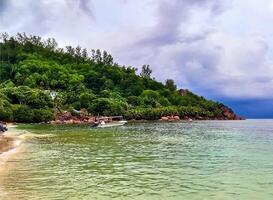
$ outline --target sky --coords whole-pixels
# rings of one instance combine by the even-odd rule
[[[150,64],[153,71],[153,76],[159,81],[163,82],[168,78],[174,79],[179,88],[187,88],[196,93],[210,99],[222,102],[230,106],[240,115],[250,118],[273,118],[273,36],[273,29],[271,25],[273,20],[273,0],[125,0],[0,0],[0,32],[6,32],[13,36],[18,32],[56,38],[61,47],[69,45],[79,45],[90,50],[99,48],[110,52],[119,64],[141,68],[145,64]]]

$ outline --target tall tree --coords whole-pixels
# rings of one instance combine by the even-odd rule
[[[75,49],[71,46],[66,46],[66,51],[69,55],[74,56],[75,54]]]
[[[107,65],[113,65],[113,58],[109,53],[108,55],[107,51],[103,51],[102,59],[104,64]]]
[[[81,53],[82,55],[81,50],[83,49],[79,46],[78,45],[75,49],[75,53],[76,57],[79,57],[77,58],[81,57]]]
[[[150,65],[143,65],[142,68],[142,72],[141,70],[140,76],[144,78],[151,78],[152,70],[150,69]]]
[[[171,79],[167,79],[165,83],[165,86],[171,91],[175,91],[177,88],[176,84],[175,86],[174,80]]]
[[[84,48],[82,51],[82,56],[85,60],[86,59],[88,58],[88,54],[87,49]]]

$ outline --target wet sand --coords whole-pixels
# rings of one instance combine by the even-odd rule
[[[19,198],[14,198],[11,196],[9,194],[5,189],[6,189],[4,185],[8,173],[15,167],[15,163],[13,162],[7,162],[11,159],[13,159],[16,154],[17,153],[20,142],[20,138],[18,136],[18,130],[16,130],[16,126],[9,124],[8,127],[9,130],[4,133],[0,134],[0,199],[2,200],[17,199]]]
[[[18,148],[21,143],[20,133],[22,132],[17,130],[15,125],[11,124],[8,124],[7,128],[9,130],[4,133],[0,134],[0,171],[4,164],[13,153],[17,151]]]
[[[0,135],[0,154],[1,154],[10,150],[14,147],[14,145],[15,139],[11,137],[4,135]]]
[[[0,155],[13,149],[16,145],[15,146],[16,140],[14,133],[13,135],[14,129],[16,126],[12,124],[9,124],[7,125],[8,131],[4,132],[5,133],[0,133]]]

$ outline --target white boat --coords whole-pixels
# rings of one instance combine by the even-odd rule
[[[105,123],[101,122],[95,127],[102,128],[109,127],[122,126],[128,122],[124,120],[121,121],[109,122],[106,123],[104,122]]]
[[[125,119],[124,121],[122,116],[115,116],[113,117],[101,117],[96,119],[97,121],[98,122],[94,124],[93,127],[103,128],[110,127],[122,126],[126,124],[127,122]]]

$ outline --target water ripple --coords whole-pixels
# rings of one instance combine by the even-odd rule
[[[68,127],[36,127],[31,131],[35,134],[49,135],[46,137],[34,137],[24,142],[24,151],[17,157],[9,161],[12,167],[4,181],[5,191],[8,191],[7,198],[14,199],[129,199],[208,199],[213,200],[224,199],[258,199],[269,200],[273,199],[273,174],[272,170],[273,164],[273,121],[256,121],[224,122],[216,121],[214,122],[167,123],[152,123],[132,124],[124,127],[113,129],[91,129],[87,127],[72,128]]]

